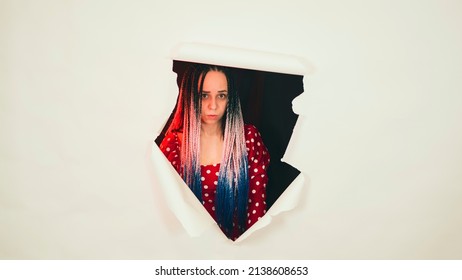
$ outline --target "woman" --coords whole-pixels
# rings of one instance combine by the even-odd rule
[[[239,98],[228,69],[223,67],[197,64],[187,70],[182,80],[179,96],[173,119],[160,146],[160,148],[170,162],[218,224],[227,237],[234,240],[255,223],[266,211],[265,190],[268,179],[266,172],[270,159],[269,154],[262,141],[260,134],[254,126],[244,125]]]

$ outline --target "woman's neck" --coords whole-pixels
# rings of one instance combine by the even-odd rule
[[[203,165],[215,164],[220,163],[222,159],[223,149],[223,136],[221,128],[221,124],[216,125],[206,124],[202,123],[201,127],[200,144],[200,164]]]
[[[222,136],[222,132],[221,123],[213,124],[206,124],[202,123],[201,126],[201,134],[202,136],[211,137]]]

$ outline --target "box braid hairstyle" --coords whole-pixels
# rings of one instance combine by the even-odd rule
[[[226,110],[222,120],[222,131],[224,139],[224,148],[218,176],[215,204],[217,222],[229,239],[234,234],[233,221],[237,217],[239,235],[245,231],[247,216],[247,206],[249,186],[247,152],[245,142],[244,125],[239,97],[234,85],[233,79],[228,68],[220,66],[198,64],[194,64],[187,69],[183,77],[173,119],[167,132],[183,132],[183,140],[181,144],[181,156],[180,173],[197,198],[202,202],[202,193],[200,159],[201,108],[201,99],[203,84],[206,74],[211,71],[216,71],[224,73],[227,79],[228,89],[228,101]]]

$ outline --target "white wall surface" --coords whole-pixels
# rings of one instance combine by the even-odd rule
[[[340,1],[115,1],[1,0],[0,9],[0,258],[7,259],[318,259],[462,259],[462,78],[462,2],[434,0],[418,1]],[[238,244],[231,244],[215,231],[207,231],[199,237],[190,237],[167,205],[150,159],[152,143],[173,107],[177,95],[171,53],[179,43],[194,42],[294,56],[311,62],[315,70],[304,78],[305,93],[294,101],[294,111],[301,115],[285,159],[304,173],[305,181],[302,199],[295,209],[275,217],[270,224]]]

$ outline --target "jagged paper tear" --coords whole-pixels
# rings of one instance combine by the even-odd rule
[[[194,43],[184,43],[174,49],[171,55],[173,60],[196,62],[256,70],[299,75],[306,75],[314,72],[312,65],[302,59],[297,58],[293,56],[247,50]],[[157,144],[153,142],[151,157],[155,177],[161,188],[167,205],[174,214],[191,237],[196,237],[213,228],[221,235],[228,241],[207,211],[190,190],[183,180],[161,152]],[[300,173],[262,218],[236,240],[236,243],[242,242],[254,232],[269,225],[273,217],[281,213],[294,209],[299,203],[305,180],[303,173]],[[296,137],[296,125],[292,138]],[[291,146],[291,138],[286,154]],[[162,128],[158,128],[159,134]],[[287,163],[287,158],[283,158]]]

